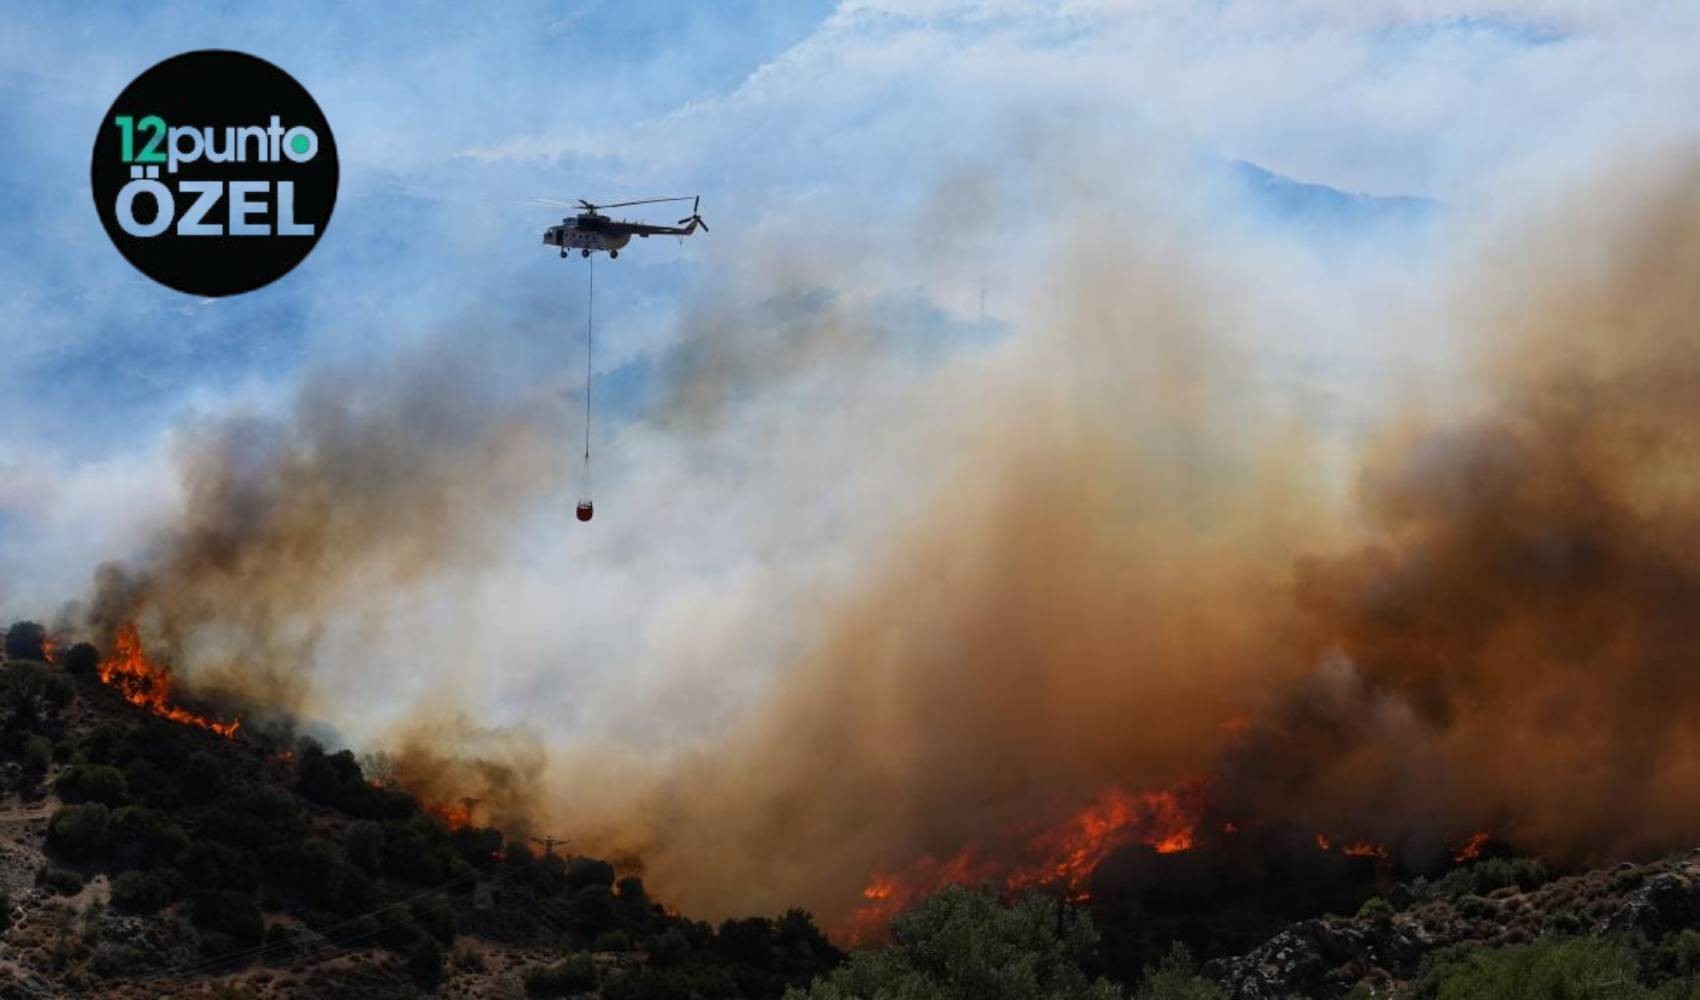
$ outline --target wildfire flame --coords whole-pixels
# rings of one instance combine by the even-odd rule
[[[227,723],[221,723],[182,708],[172,703],[173,678],[169,667],[149,661],[145,654],[137,628],[127,622],[118,629],[115,639],[115,653],[102,661],[99,671],[101,681],[114,689],[128,701],[170,721],[206,729],[226,738],[233,738],[241,724],[240,717]]]
[[[969,885],[987,881],[1002,884],[1007,892],[1049,887],[1076,904],[1090,899],[1089,878],[1105,855],[1130,844],[1142,843],[1163,855],[1190,850],[1203,808],[1202,785],[1189,784],[1170,791],[1131,793],[1114,785],[1067,820],[1028,838],[1018,853],[1025,863],[1000,862],[973,845],[944,860],[926,855],[899,872],[877,872],[861,892],[865,902],[854,910],[840,933],[852,946],[879,936],[892,917],[948,885]]]
[[[1487,832],[1478,832],[1471,835],[1461,847],[1453,853],[1453,862],[1460,863],[1478,858],[1491,839],[1491,835]]]
[[[1028,845],[1029,854],[1039,856],[1044,860],[1017,871],[1007,880],[1011,889],[1055,885],[1071,902],[1088,899],[1087,882],[1100,861],[1112,851],[1132,843],[1143,843],[1162,855],[1191,849],[1202,803],[1197,787],[1189,786],[1179,790],[1131,794],[1113,786],[1067,822],[1033,838]]]
[[[473,825],[472,809],[462,804],[448,804],[428,802],[421,800],[420,805],[427,812],[441,821],[451,830],[457,830]]]

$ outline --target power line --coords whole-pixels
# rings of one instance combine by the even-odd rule
[[[540,838],[536,837],[529,838],[534,842],[541,844],[545,846],[546,856],[552,856],[552,852],[554,847],[566,844],[569,840],[548,836]]]

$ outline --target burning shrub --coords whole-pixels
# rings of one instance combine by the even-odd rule
[[[65,771],[54,784],[54,790],[63,799],[69,802],[93,801],[112,807],[123,805],[128,797],[128,786],[123,773],[110,765],[95,764],[91,765],[75,765]]]
[[[63,807],[54,813],[48,824],[47,845],[51,851],[70,860],[83,860],[99,856],[108,849],[110,840],[111,813],[107,806],[98,802]]]
[[[476,866],[484,865],[499,853],[502,847],[503,836],[498,829],[464,826],[451,831],[450,841],[458,855],[467,863]]]
[[[827,977],[815,981],[809,989],[788,991],[786,1000],[846,1000],[857,997],[890,996],[921,996],[967,1000],[1116,1000],[1121,992],[1105,979],[1090,981],[1079,963],[1088,958],[1098,939],[1088,915],[1037,896],[1010,907],[989,891],[950,887],[928,898],[921,906],[893,920],[891,944],[883,948],[860,951]]]

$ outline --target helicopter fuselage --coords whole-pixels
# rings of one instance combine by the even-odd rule
[[[596,251],[616,251],[628,244],[633,234],[616,229],[617,224],[612,224],[607,220],[597,220],[602,224],[593,227],[581,225],[581,219],[565,219],[562,224],[548,228],[543,235],[543,244],[563,248]]]

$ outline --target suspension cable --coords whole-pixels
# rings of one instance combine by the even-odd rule
[[[590,448],[593,370],[592,366],[593,344],[594,264],[595,258],[593,254],[588,260],[587,280],[588,284],[587,300],[586,351],[584,450],[585,499],[591,499],[592,485],[590,455]]]

